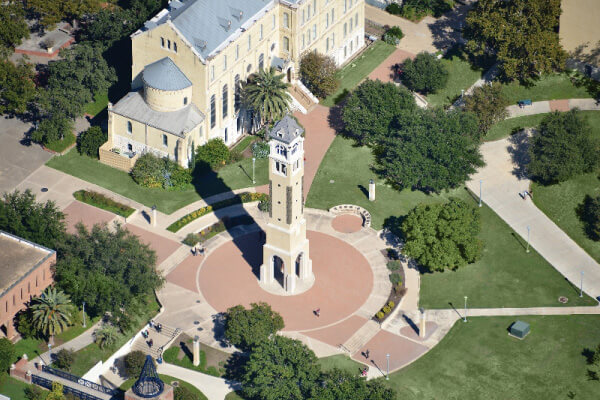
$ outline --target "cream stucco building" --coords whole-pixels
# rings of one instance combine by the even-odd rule
[[[364,0],[174,0],[131,36],[132,46],[132,91],[115,105],[109,105],[109,140],[101,149],[101,161],[125,169],[130,168],[139,154],[148,151],[170,158],[187,167],[194,148],[213,138],[222,138],[227,145],[233,145],[249,125],[251,116],[239,103],[239,84],[261,68],[276,67],[292,85],[290,92],[298,109],[303,110],[303,99],[315,99],[296,78],[300,59],[306,52],[315,51],[332,56],[338,65],[342,65],[364,46]]]

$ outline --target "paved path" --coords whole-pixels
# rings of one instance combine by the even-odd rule
[[[73,339],[67,342],[53,348],[52,350],[52,354],[56,354],[59,350],[64,349],[68,349],[73,351],[77,351],[93,343],[94,339],[93,332],[101,325],[101,321],[99,321],[81,334]],[[46,352],[31,360],[31,362],[36,363],[41,359],[44,364],[49,365],[50,363],[50,352]]]
[[[533,115],[543,113],[547,113],[555,111],[567,111],[576,108],[586,111],[597,110],[595,111],[600,111],[600,103],[590,97],[586,99],[570,99],[543,101],[533,102],[532,105],[521,108],[517,105],[512,105],[507,108],[509,114],[508,118],[521,117],[519,116]]]
[[[208,375],[195,371],[166,363],[158,365],[157,369],[158,373],[174,377],[180,379],[189,383],[200,390],[209,400],[223,400],[227,394],[234,390],[237,390],[241,388],[240,384],[236,382],[228,381],[224,379]]]

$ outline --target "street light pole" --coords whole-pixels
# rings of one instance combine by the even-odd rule
[[[583,297],[583,282],[584,272],[582,269],[581,274],[580,290],[580,294],[579,297]]]
[[[482,207],[482,180],[480,180],[480,190],[479,203],[479,207]]]
[[[390,354],[388,353],[386,354],[387,362],[387,369],[386,380],[389,380],[389,370]]]
[[[252,179],[254,185],[255,183],[255,162],[256,158],[254,156],[252,159],[253,171]]]
[[[465,303],[464,316],[463,322],[467,323],[467,296],[464,296]]]
[[[84,300],[83,302],[83,325],[84,329],[86,327],[85,310],[85,304],[86,304]]]
[[[530,238],[530,226],[527,226],[527,243],[526,252],[528,253],[530,252],[529,248]]]

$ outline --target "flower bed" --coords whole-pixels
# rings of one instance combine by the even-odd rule
[[[121,203],[117,202],[110,198],[100,193],[93,191],[80,190],[73,193],[73,196],[78,200],[87,204],[109,211],[126,218],[135,212],[135,209]]]
[[[208,205],[192,212],[181,218],[169,226],[167,229],[172,232],[176,232],[193,221],[216,210],[235,205],[245,203],[257,201],[264,201],[268,200],[268,194],[245,192],[231,198]]]
[[[185,245],[193,246],[198,243],[202,243],[222,232],[229,230],[239,225],[250,225],[254,223],[254,219],[248,215],[243,215],[231,218],[225,217],[214,224],[197,233],[189,233],[183,241]]]
[[[380,323],[390,316],[394,310],[399,304],[402,298],[406,293],[407,289],[405,286],[405,277],[401,262],[398,258],[398,255],[396,251],[392,249],[388,249],[386,252],[386,257],[388,260],[387,266],[390,271],[389,278],[392,283],[392,287],[386,303],[381,310],[377,312],[373,318]]]

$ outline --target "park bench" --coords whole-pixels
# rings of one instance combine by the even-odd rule
[[[532,100],[530,99],[522,99],[524,100],[519,100],[517,103],[521,109],[522,108],[525,106],[531,106],[532,104]]]

